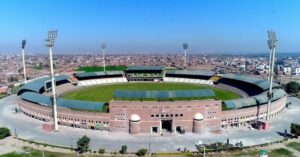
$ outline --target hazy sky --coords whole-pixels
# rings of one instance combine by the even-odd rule
[[[55,48],[55,53],[92,53],[99,52],[101,43],[104,42],[108,44],[108,52],[115,53],[129,53],[146,52],[150,53],[177,52],[181,52],[182,48],[182,42],[186,42],[190,45],[189,49],[191,53],[214,53],[231,52],[240,53],[267,52],[268,48],[266,44],[267,36],[267,30],[272,29],[276,32],[279,40],[278,51],[283,52],[300,52],[300,0],[0,0],[0,53],[15,53],[19,52],[21,39],[27,39],[26,51],[31,53],[44,52],[47,50],[44,46],[44,40],[49,29],[53,28],[58,29],[58,37]]]

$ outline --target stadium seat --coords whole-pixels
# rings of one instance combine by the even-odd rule
[[[118,78],[103,78],[91,80],[87,80],[79,81],[78,86],[85,86],[96,85],[103,84],[118,83],[123,83],[128,82],[126,78],[125,77],[122,77]]]

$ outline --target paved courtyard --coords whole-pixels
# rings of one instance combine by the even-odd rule
[[[271,121],[271,127],[269,130],[265,131],[252,130],[244,127],[224,129],[221,134],[215,134],[207,132],[200,135],[189,133],[183,135],[157,136],[145,134],[134,136],[130,135],[127,133],[115,133],[104,131],[97,131],[66,127],[60,126],[60,132],[46,132],[42,130],[42,126],[43,122],[28,117],[20,113],[16,113],[14,109],[17,105],[17,95],[13,95],[0,100],[0,126],[5,126],[11,129],[13,134],[16,132],[19,137],[27,139],[52,144],[72,147],[76,147],[76,142],[79,137],[86,135],[90,137],[91,141],[90,145],[92,149],[97,150],[101,147],[103,147],[110,151],[118,151],[122,145],[127,145],[129,151],[135,151],[141,148],[145,148],[150,149],[151,152],[157,152],[176,151],[177,147],[186,148],[192,151],[196,150],[194,143],[199,140],[201,140],[205,143],[211,143],[219,141],[225,143],[227,138],[230,139],[230,143],[235,143],[238,141],[242,141],[244,145],[252,145],[275,141],[283,138],[278,132],[284,132],[285,129],[289,130],[291,122],[299,122],[300,104],[300,100],[296,98],[288,98],[288,101],[292,102],[292,105],[284,110],[280,115]]]

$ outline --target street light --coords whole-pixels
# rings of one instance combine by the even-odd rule
[[[275,53],[277,41],[275,32],[273,31],[268,31],[268,36],[269,40],[267,41],[269,49],[270,49],[270,53],[271,59],[269,65],[270,63],[269,76],[269,85],[268,100],[267,111],[267,115],[266,120],[269,120],[270,118],[271,98],[272,100],[273,94],[273,89],[272,91],[273,83],[274,69]]]
[[[57,30],[52,30],[48,31],[48,37],[45,41],[45,46],[49,48],[50,67],[51,71],[51,82],[53,98],[52,105],[53,105],[53,109],[54,127],[54,131],[58,131],[58,127],[57,112],[57,105],[55,83],[55,77],[53,67],[53,61],[52,48],[54,45],[55,40],[57,35]]]
[[[24,51],[26,43],[26,40],[22,40],[22,44],[21,42],[22,48],[21,52],[22,54],[22,61],[23,67],[24,81],[25,85],[27,82],[26,74],[25,59],[25,55]]]
[[[102,53],[103,57],[102,55],[103,59],[102,59],[104,71],[106,71],[105,67],[106,65],[105,60],[105,56],[106,44],[104,43],[102,44],[101,45]]]
[[[188,45],[187,43],[183,43],[183,46],[182,44],[184,51],[184,69],[185,69],[187,65],[186,60],[187,62],[187,57],[186,59],[187,55],[186,57],[187,53]]]

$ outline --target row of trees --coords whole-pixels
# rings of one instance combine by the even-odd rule
[[[85,135],[84,136],[78,139],[77,144],[77,149],[78,153],[84,153],[89,151],[89,148],[90,138]],[[147,154],[148,150],[146,149],[141,149],[137,151],[136,155],[141,156],[143,156]],[[119,151],[119,153],[123,154],[127,154],[127,146],[125,145],[123,145]],[[105,153],[105,149],[104,148],[100,148],[98,151],[99,154],[103,154]]]

